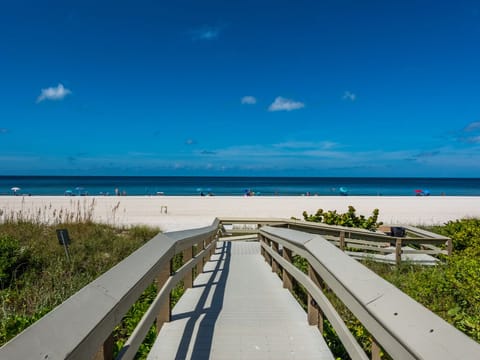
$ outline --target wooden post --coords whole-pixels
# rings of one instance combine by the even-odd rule
[[[345,231],[341,231],[340,234],[340,235],[339,239],[340,243],[339,245],[341,250],[344,251],[345,249]]]
[[[259,234],[259,241],[261,246],[260,247],[261,254],[265,261],[266,261],[266,253],[265,255],[266,251],[264,249],[262,245],[266,244],[265,243],[264,237],[263,236]]]
[[[401,264],[402,245],[402,240],[401,238],[397,238],[396,240],[395,257],[396,264],[397,266]]]
[[[318,323],[318,307],[316,302],[313,298],[310,293],[308,293],[307,302],[307,313],[308,321],[309,325],[317,325]],[[308,264],[308,275],[311,279],[314,277],[313,273],[314,271],[310,264]]]
[[[210,248],[210,250],[208,252],[209,255],[208,256],[207,261],[209,261],[212,255],[212,248]],[[213,241],[213,235],[212,237],[208,239],[207,244],[208,247]]]
[[[213,246],[210,248],[209,253],[209,259],[207,260],[210,260],[215,253],[216,251],[216,235],[213,235],[210,239],[209,244],[212,243],[213,243]]]
[[[272,272],[276,273],[278,270],[278,264],[276,260],[272,257]],[[272,248],[278,255],[279,250],[279,246],[278,243],[272,241]]]
[[[288,290],[292,291],[293,287],[293,279],[286,269],[283,269],[282,273],[283,287],[283,288],[287,288]],[[291,250],[284,247],[283,248],[283,258],[290,263],[292,263],[292,252]]]
[[[270,257],[269,253],[265,250],[264,251],[264,257],[266,262],[270,265]],[[263,240],[263,242],[266,247],[270,247],[270,241],[269,239],[264,237]]]
[[[204,268],[205,264],[207,261],[207,257],[205,256],[201,258],[203,259],[201,261],[202,265],[202,269]],[[208,245],[207,241],[204,241],[203,246],[204,246],[203,249],[206,249],[204,248]]]
[[[113,354],[114,348],[114,343],[113,334],[110,334],[94,357],[94,360],[113,360],[114,358]]]
[[[166,302],[160,308],[156,318],[156,330],[158,335],[161,328],[165,322],[169,322],[171,319],[171,306],[170,295]],[[173,260],[171,259],[165,266],[163,270],[159,274],[156,279],[157,289],[159,292],[163,286],[170,276],[173,268]]]
[[[201,260],[197,262],[196,269],[196,276],[198,277],[203,271],[203,259],[201,259]],[[197,243],[196,252],[195,256],[199,256],[197,255],[202,251],[204,247],[203,244],[204,244],[203,239],[201,242]]]
[[[374,338],[372,338],[371,357],[372,360],[381,360],[381,348],[380,346]]]
[[[448,256],[451,256],[453,252],[453,241],[450,237],[447,241],[447,252]]]
[[[184,282],[184,288],[185,290],[193,287],[193,269],[190,269],[185,276],[183,280]],[[193,255],[193,248],[194,247],[190,246],[189,247],[183,250],[183,264],[187,263],[188,261],[192,259]]]
[[[322,335],[324,330],[323,326],[324,320],[324,315],[322,311],[311,296],[312,295],[308,294],[308,320],[310,325],[317,325],[318,329]],[[309,263],[308,266],[308,274],[310,278],[315,283],[318,288],[322,288],[323,281],[317,273]]]

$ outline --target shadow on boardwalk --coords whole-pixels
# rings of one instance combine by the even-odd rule
[[[188,313],[181,313],[172,316],[172,321],[178,320],[184,318],[189,318],[179,345],[175,359],[186,359],[190,346],[191,348],[191,358],[201,360],[209,358],[213,340],[213,334],[215,327],[215,323],[223,307],[226,284],[230,265],[231,249],[231,242],[223,242],[222,246],[216,249],[217,260],[209,260],[216,263],[213,270],[204,271],[204,273],[212,272],[207,282],[201,285],[195,285],[194,288],[204,287],[203,291],[193,311]],[[197,331],[195,329],[199,320],[200,320]],[[195,338],[192,346],[193,337]],[[211,298],[211,304],[208,303]]]

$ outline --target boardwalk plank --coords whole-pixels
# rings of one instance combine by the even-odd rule
[[[236,242],[218,242],[216,253],[205,266],[204,271],[194,282],[194,287],[186,292],[172,311],[172,322],[164,325],[150,354],[148,359],[334,359],[317,328],[308,325],[305,313],[288,291],[282,288],[281,281],[276,274],[271,272],[260,255],[259,243],[239,241]]]

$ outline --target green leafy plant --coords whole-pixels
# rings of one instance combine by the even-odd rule
[[[144,291],[144,292],[139,299],[129,310],[122,320],[122,321],[114,330],[113,336],[114,340],[114,356],[117,356],[119,352],[122,348],[125,342],[132,333],[146,311],[155,298],[157,293],[157,287],[153,284]],[[135,359],[145,359],[147,356],[156,338],[156,324],[152,325],[147,334],[145,339],[136,354]]]
[[[0,305],[0,346],[100,275],[123,259],[158,233],[160,229],[143,227],[140,231],[136,228],[120,227],[92,223],[87,215],[78,222],[73,221],[76,216],[69,216],[69,222],[50,224],[43,223],[43,214],[37,213],[35,217],[30,216],[26,219],[21,217],[9,218],[0,225]],[[69,232],[72,242],[69,248],[70,254],[70,262],[66,258],[63,247],[59,245],[56,235],[56,228],[66,228]]]
[[[308,214],[305,210],[303,213],[304,220],[307,221],[323,223],[330,225],[337,225],[349,227],[353,227],[366,229],[374,231],[383,223],[378,222],[379,210],[374,208],[372,215],[367,218],[363,215],[357,215],[354,207],[349,205],[347,213],[339,213],[335,210],[324,211],[323,209],[319,209],[315,214]]]
[[[26,246],[22,246],[16,239],[9,235],[0,236],[0,290],[9,287],[14,280],[22,275],[30,266],[34,266],[34,261],[30,249]]]

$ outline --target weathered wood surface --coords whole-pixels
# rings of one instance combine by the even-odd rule
[[[204,273],[195,280],[194,287],[186,292],[172,311],[172,321],[163,327],[147,359],[312,359],[334,359],[317,328],[308,325],[307,315],[287,290],[282,288],[281,280],[275,273],[269,272],[260,254],[260,246],[258,242],[238,242],[219,242],[217,250],[211,261],[206,264]]]
[[[389,355],[396,359],[476,359],[480,353],[480,345],[370,270],[342,252],[342,251],[320,236],[289,229],[270,227],[263,227],[260,232],[262,239],[268,239],[262,245],[270,257],[276,253],[267,245],[272,240],[281,245],[283,250],[290,249],[306,259],[309,264],[327,285],[360,321]],[[297,275],[297,280],[301,281],[309,293],[315,296],[317,288]],[[317,303],[321,303],[322,299],[318,296]],[[279,255],[276,260],[281,261]]]

